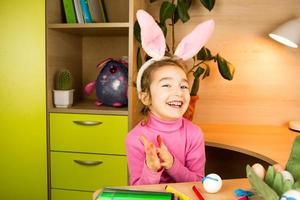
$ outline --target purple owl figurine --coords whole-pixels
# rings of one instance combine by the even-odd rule
[[[91,95],[96,88],[96,94],[97,98],[96,105],[98,106],[105,105],[109,106],[118,107],[126,106],[128,102],[127,94],[128,82],[128,74],[127,61],[121,60],[117,60],[109,58],[97,64],[97,69],[101,69],[99,74],[96,80],[89,83],[85,86],[84,90],[87,95]]]

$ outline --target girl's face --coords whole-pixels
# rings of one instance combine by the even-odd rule
[[[165,120],[174,120],[179,118],[183,116],[188,107],[190,99],[189,88],[187,77],[184,71],[180,67],[168,65],[169,66],[164,66],[159,68],[151,74],[151,81],[150,88],[151,100],[149,97],[150,104],[149,102],[149,107],[152,113],[159,118]]]

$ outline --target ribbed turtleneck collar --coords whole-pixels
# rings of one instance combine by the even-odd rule
[[[155,116],[151,113],[150,114],[147,125],[148,126],[152,129],[156,130],[162,132],[160,131],[167,132],[173,132],[180,129],[182,127],[183,123],[183,119],[182,117],[178,119],[170,121],[162,120]]]

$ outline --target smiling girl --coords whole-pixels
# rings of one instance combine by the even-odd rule
[[[190,59],[201,49],[208,39],[212,32],[214,27],[214,22],[210,20],[200,24],[179,43],[173,56],[169,57],[165,57],[165,39],[161,30],[152,17],[146,11],[140,10],[137,13],[137,19],[141,28],[141,40],[142,46],[146,53],[152,58],[143,64],[143,66],[138,71],[136,84],[139,99],[143,105],[141,112],[144,116],[144,119],[128,133],[126,140],[126,147],[130,180],[130,185],[156,184],[161,183],[199,181],[204,177],[205,159],[205,154],[203,134],[199,127],[183,117],[188,107],[190,100],[190,93],[184,61]]]
[[[190,99],[188,83],[184,65],[181,60],[169,59],[156,62],[148,67],[145,71],[142,77],[140,99],[144,106],[142,110],[147,120],[142,121],[133,129],[129,133],[126,139],[126,143],[128,163],[131,185],[151,184],[177,182],[198,181],[204,176],[205,155],[203,135],[200,129],[188,120],[182,117],[187,109]]]

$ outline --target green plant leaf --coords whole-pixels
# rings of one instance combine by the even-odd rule
[[[271,187],[273,186],[274,179],[275,177],[275,173],[276,173],[274,168],[273,166],[269,166],[267,170],[265,178],[265,182]]]
[[[216,59],[217,61],[219,71],[223,78],[228,80],[232,80],[234,75],[235,69],[233,65],[223,58],[218,54],[217,55]]]
[[[187,22],[190,18],[188,12],[188,6],[186,2],[184,1],[186,0],[178,0],[177,3],[178,13],[179,17],[183,23]]]
[[[274,179],[273,185],[272,189],[273,188],[276,192],[280,197],[283,193],[282,194],[283,190],[283,177],[281,173],[279,172],[277,172]]]
[[[210,68],[208,64],[206,67],[206,69],[202,77],[202,80],[210,75]]]
[[[179,19],[180,19],[178,11],[178,6],[176,6],[174,14],[174,18],[173,19],[175,25]]]
[[[259,196],[266,200],[279,200],[279,197],[275,191],[271,188],[259,177],[257,175],[252,168],[248,164],[246,168],[247,176],[247,177],[251,186],[256,192],[258,195]]]
[[[198,79],[199,79],[200,76],[204,73],[205,69],[199,66],[195,72],[193,74],[194,77]]]
[[[212,10],[215,4],[215,0],[200,0],[200,1],[204,7],[208,9],[210,12]]]
[[[197,59],[200,60],[212,60],[213,58],[209,49],[203,46],[199,52],[197,54]]]
[[[200,79],[201,74],[203,74],[205,70],[204,68],[203,70],[203,68],[199,66],[195,72],[193,73],[194,79],[192,86],[192,87],[191,91],[190,96],[194,96],[197,95],[198,90],[199,90],[200,81],[199,77]]]
[[[165,37],[166,37],[167,33],[167,27],[165,23],[163,24],[160,23],[158,24],[161,29],[162,30]]]
[[[292,174],[296,181],[300,181],[300,136],[297,136],[294,141],[292,149],[290,154],[289,159],[287,163],[286,169]]]
[[[134,26],[134,35],[136,40],[140,43],[141,43],[141,32],[140,27],[138,21],[135,21]]]
[[[166,1],[165,1],[161,4],[160,11],[160,24],[165,24],[165,22],[168,18],[172,19],[174,13],[176,8],[175,5],[170,2]]]
[[[190,8],[192,4],[192,0],[185,0],[188,10]]]
[[[137,67],[138,71],[142,65],[142,62],[141,49],[139,46],[137,49],[137,54],[136,59]]]

